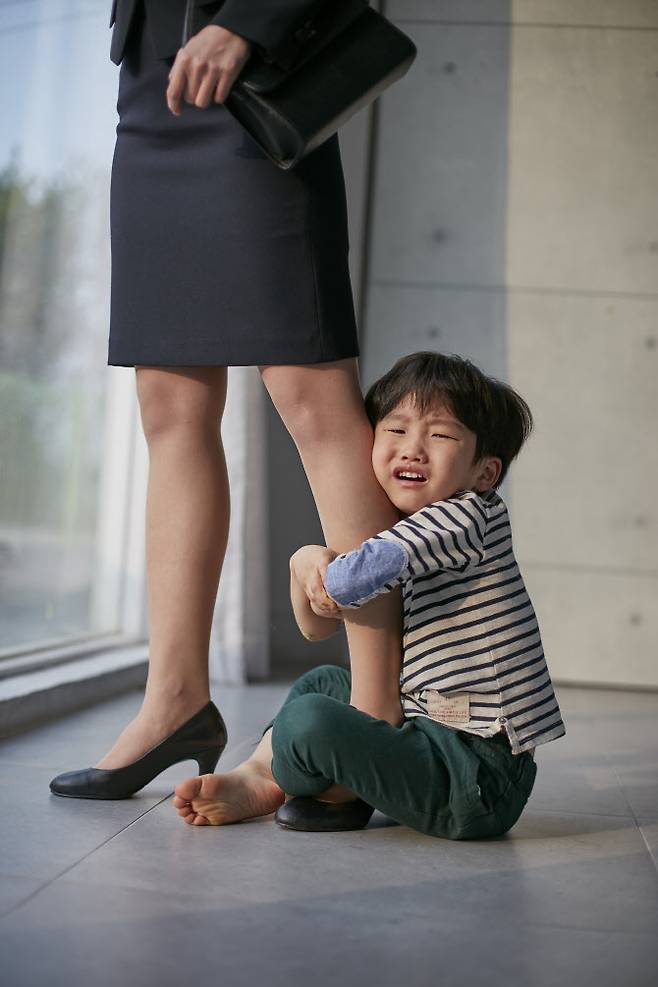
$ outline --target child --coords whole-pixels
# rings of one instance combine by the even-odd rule
[[[292,605],[300,630],[311,640],[326,638],[339,627],[341,607],[358,608],[377,595],[403,585],[403,653],[400,680],[403,721],[398,727],[350,706],[350,671],[337,665],[322,665],[297,678],[277,716],[264,728],[258,748],[247,762],[225,776],[209,776],[208,789],[196,778],[177,788],[176,806],[188,822],[217,824],[276,810],[275,820],[284,828],[308,830],[362,829],[375,809],[423,833],[451,839],[477,839],[505,834],[520,817],[536,778],[534,747],[566,734],[544,657],[536,617],[515,559],[506,507],[496,490],[529,433],[533,423],[528,405],[509,386],[486,376],[468,360],[432,352],[418,352],[401,359],[369,389],[364,403],[375,432],[371,460],[376,477],[401,514],[401,521],[342,555],[322,546],[303,546],[290,560]]]
[[[523,775],[525,802],[535,781],[536,765],[528,765],[536,747],[566,734],[543,653],[536,617],[514,556],[507,508],[496,490],[533,426],[529,406],[507,385],[485,376],[469,361],[426,351],[405,357],[368,390],[365,407],[375,431],[372,462],[378,480],[403,517],[393,528],[366,540],[357,550],[339,555],[322,546],[304,546],[291,559],[293,609],[301,631],[312,640],[327,636],[320,623],[330,618],[329,634],[338,626],[339,607],[355,608],[400,584],[404,586],[404,629],[401,689],[405,725],[440,732],[439,748],[450,775],[450,799],[472,795],[483,821],[488,810],[505,817],[510,799],[518,805],[516,787]],[[450,757],[465,743],[465,752],[474,752],[497,779],[488,805],[477,783],[480,776],[467,761],[451,762]],[[288,804],[276,814],[279,821],[305,808]],[[314,805],[311,810],[317,817],[323,809]]]

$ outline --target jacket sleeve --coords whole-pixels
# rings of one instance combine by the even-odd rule
[[[262,47],[266,51],[275,48],[312,15],[325,4],[328,0],[225,0],[221,9],[212,19],[210,23],[222,26]]]
[[[477,494],[469,491],[426,507],[366,541],[357,550],[339,555],[326,569],[325,587],[328,593],[341,607],[355,609],[379,595],[412,578],[444,570],[465,571],[479,565],[484,559],[484,541],[487,518],[486,507]]]

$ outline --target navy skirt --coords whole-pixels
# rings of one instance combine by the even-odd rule
[[[112,165],[110,203],[111,257],[111,295],[108,364],[164,366],[294,364],[325,362],[360,355],[348,261],[347,204],[338,135],[333,136],[290,171],[282,171],[268,159],[223,105],[213,102],[204,110],[183,101],[179,118],[168,110],[165,94],[173,58],[157,59],[152,48],[142,3],[140,16],[133,24],[119,74],[117,135]]]

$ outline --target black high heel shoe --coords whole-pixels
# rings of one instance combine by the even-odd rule
[[[60,774],[51,780],[49,788],[56,795],[79,798],[116,799],[128,798],[173,764],[189,759],[197,760],[200,774],[212,773],[226,745],[228,736],[226,726],[220,712],[213,702],[209,701],[205,706],[161,742],[135,761],[123,767],[115,769],[98,769],[92,767]]]
[[[274,818],[276,823],[283,828],[301,831],[329,832],[361,829],[366,826],[375,809],[359,798],[340,803],[324,802],[314,797],[292,797],[277,809]]]

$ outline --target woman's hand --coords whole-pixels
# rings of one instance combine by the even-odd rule
[[[324,582],[327,567],[339,554],[323,546],[308,545],[301,548],[290,557],[290,568],[307,597],[312,611],[319,616],[342,620],[341,609],[325,590]]]
[[[189,39],[185,46],[179,49],[169,74],[169,83],[166,93],[168,107],[174,115],[181,115],[181,99],[200,108],[206,108],[211,102],[224,103],[234,82],[251,54],[252,46],[251,42],[221,26],[210,24]]]

